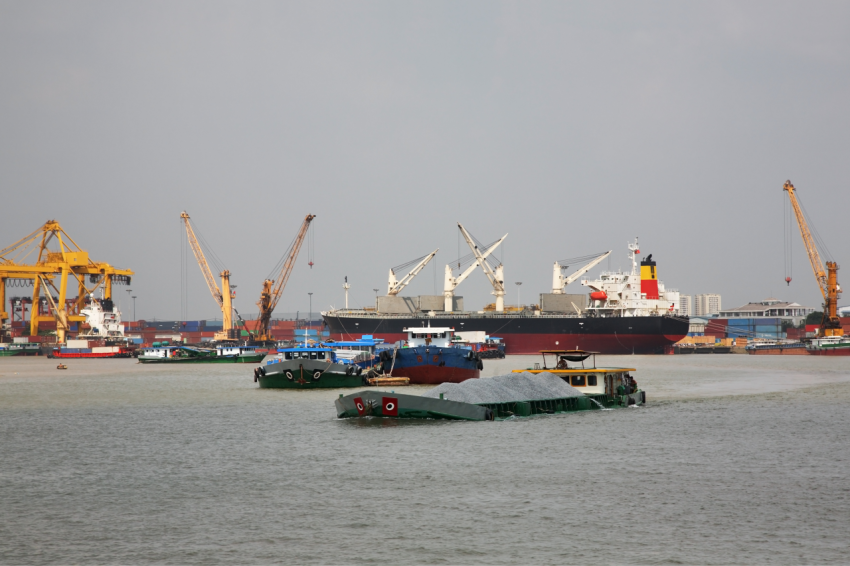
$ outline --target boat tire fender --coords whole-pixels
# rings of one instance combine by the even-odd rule
[[[358,367],[357,370],[357,375],[361,375],[363,373],[363,369],[362,367]]]
[[[257,372],[256,372],[260,377],[264,377],[266,374],[266,373],[265,369],[261,366],[257,368]]]
[[[314,381],[318,381],[320,379],[322,374],[321,370],[318,370],[313,373],[313,377],[312,375]]]
[[[483,362],[479,359],[477,363],[477,367],[479,370],[483,370]]]
[[[292,381],[294,378],[292,371],[288,370],[285,373],[286,376],[288,380]]]
[[[351,375],[352,373],[352,366],[347,366],[345,371],[346,375]]]

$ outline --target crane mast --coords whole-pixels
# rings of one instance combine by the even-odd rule
[[[837,310],[838,300],[841,290],[837,280],[837,272],[839,268],[836,262],[827,261],[825,269],[816,245],[815,240],[809,228],[796,195],[796,190],[790,180],[785,183],[783,188],[788,194],[807,253],[811,265],[817,282],[824,299],[824,311],[819,334],[823,336],[842,336],[843,332]]]
[[[317,216],[308,214],[305,218],[299,231],[290,248],[289,254],[276,280],[265,279],[260,298],[257,304],[260,310],[258,319],[256,339],[262,341],[271,340],[269,329],[272,314],[279,300],[294,267],[295,263],[311,222]]]
[[[222,337],[229,338],[228,332],[232,329],[232,294],[230,286],[230,274],[229,270],[225,270],[220,273],[222,284],[221,291],[217,286],[214,278],[190,223],[190,216],[184,211],[180,214],[186,228],[188,240],[209,289],[222,311]]]
[[[507,236],[507,234],[491,245],[488,249],[481,253],[475,255],[476,259],[462,274],[455,278],[453,272],[451,265],[446,265],[445,269],[444,286],[444,308],[446,312],[452,311],[453,305],[454,291],[460,283],[462,283],[479,265],[485,259],[500,245]],[[475,252],[474,244],[473,248]]]

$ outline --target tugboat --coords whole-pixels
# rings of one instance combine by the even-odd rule
[[[138,357],[139,363],[261,363],[266,353],[259,352],[257,347],[251,346],[229,345],[221,345],[214,349],[170,345],[142,349]]]
[[[442,384],[419,396],[365,390],[348,396],[341,395],[335,402],[338,418],[374,417],[381,418],[415,418],[483,421],[590,410],[610,409],[642,405],[646,403],[645,392],[640,389],[632,376],[633,368],[610,368],[584,367],[584,361],[594,353],[580,351],[544,350],[544,368],[537,364],[533,368],[487,379],[467,381],[459,384]],[[555,355],[554,369],[546,367],[546,355]],[[582,367],[570,367],[568,363],[581,361]]]
[[[297,347],[280,349],[276,358],[255,369],[254,374],[254,381],[258,383],[260,388],[311,389],[353,387],[364,385],[363,368],[348,360],[340,360],[332,348],[325,346],[313,346],[301,345]]]
[[[807,346],[808,353],[814,355],[839,356],[850,356],[850,338],[842,335],[837,336],[828,336],[812,339]]]
[[[382,355],[384,372],[388,374],[395,372],[410,379],[410,384],[459,383],[468,379],[480,378],[480,371],[483,367],[479,354],[470,348],[453,340],[455,332],[451,327],[430,327],[404,328],[408,338],[402,346],[393,350],[383,350]]]

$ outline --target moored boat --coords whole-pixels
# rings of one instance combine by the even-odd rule
[[[278,356],[254,370],[254,381],[258,383],[260,388],[307,389],[357,387],[364,385],[363,368],[347,359],[338,359],[333,349],[325,346],[300,346],[292,348],[285,348],[278,350]]]
[[[35,343],[0,343],[0,357],[15,356],[36,356],[41,354],[41,344]]]
[[[138,362],[143,363],[260,363],[266,355],[263,351],[259,351],[257,347],[240,345],[221,345],[214,349],[172,345],[144,348],[138,354]]]
[[[828,336],[820,338],[813,338],[807,346],[808,353],[813,355],[836,356],[850,356],[850,338],[842,335],[837,336]]]
[[[447,327],[429,327],[405,328],[407,338],[401,346],[393,350],[383,350],[383,372],[410,378],[410,384],[459,383],[468,379],[478,378],[483,365],[478,354],[469,347],[453,341],[454,329]]]
[[[745,351],[751,355],[807,355],[810,353],[805,343],[799,342],[787,342],[771,340],[763,340],[750,343],[745,347]]]

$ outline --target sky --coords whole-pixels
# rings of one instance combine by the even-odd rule
[[[484,244],[509,234],[497,256],[504,262],[508,303],[529,303],[550,290],[553,261],[613,249],[599,268],[629,269],[626,243],[639,236],[642,255],[652,253],[664,284],[685,294],[720,293],[725,308],[772,296],[818,308],[822,300],[798,233],[794,232],[792,284],[786,285],[783,241],[784,181],[791,180],[834,260],[846,266],[838,278],[850,282],[850,241],[847,237],[850,130],[850,4],[842,2],[460,2],[263,2],[2,1],[0,15],[0,249],[54,218],[94,259],[134,271],[137,319],[221,318],[195,261],[184,257],[183,209],[232,277],[241,314],[255,313],[261,285],[292,241],[305,215],[315,213],[310,256],[304,246],[276,312],[303,312],[320,310],[344,305],[342,282],[349,277],[351,307],[374,306],[376,288],[384,295],[388,269],[439,248],[436,258],[401,294],[442,294],[444,266],[469,251],[458,237],[458,221]],[[479,270],[457,288],[469,310],[493,301],[487,278]],[[116,292],[127,317],[128,299],[120,286]],[[180,293],[184,267],[188,295]],[[576,282],[566,292],[586,291]]]

